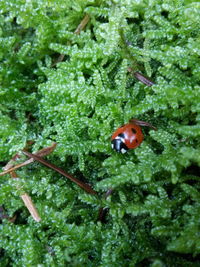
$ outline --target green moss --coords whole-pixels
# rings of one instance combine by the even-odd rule
[[[1,266],[175,266],[199,266],[198,260],[200,239],[199,232],[199,209],[200,121],[200,78],[199,47],[200,33],[199,27],[200,7],[198,2],[184,0],[176,1],[116,1],[91,0],[83,1],[5,1],[0,2],[0,79],[1,83],[0,98],[0,159],[2,168],[13,154],[22,149],[28,140],[34,140],[33,152],[56,141],[57,149],[48,157],[50,161],[92,185],[99,192],[98,196],[89,196],[71,182],[64,179],[56,173],[36,163],[23,168],[17,171],[24,189],[30,194],[43,220],[39,223],[33,221],[21,200],[13,182],[8,175],[1,178],[0,201],[10,215],[17,213],[17,220],[13,225],[4,219],[1,224],[0,261]],[[145,120],[157,127],[158,131],[144,129],[145,140],[140,147],[123,155],[118,154],[110,148],[110,137],[116,128],[127,122],[131,117]],[[146,86],[137,80],[127,71],[128,67],[150,77],[156,84],[150,87]],[[101,205],[109,208],[106,224],[97,223],[98,210]],[[78,35],[74,32],[86,13],[90,15],[90,20],[85,29]],[[101,199],[102,193],[111,187],[115,190],[107,200]],[[65,55],[64,60],[55,64],[60,54]]]

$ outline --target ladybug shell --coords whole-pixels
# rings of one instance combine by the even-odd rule
[[[127,123],[119,128],[115,131],[111,138],[113,144],[114,141],[113,140],[117,141],[120,139],[121,144],[123,141],[123,147],[125,150],[132,149],[133,149],[139,146],[142,142],[144,138],[143,135],[141,128],[141,127],[135,124],[131,123]],[[118,152],[126,153],[120,150],[115,148],[115,146],[114,145],[114,149]]]

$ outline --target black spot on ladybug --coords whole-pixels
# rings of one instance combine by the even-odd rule
[[[123,138],[124,140],[125,136],[124,133],[121,133],[117,136]]]
[[[139,140],[135,139],[135,142],[138,143],[138,141]]]
[[[135,133],[136,135],[136,130],[133,128],[131,128],[131,129],[134,135]]]

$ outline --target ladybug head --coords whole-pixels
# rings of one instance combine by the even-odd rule
[[[112,148],[118,152],[123,154],[127,152],[128,150],[128,148],[124,142],[124,139],[119,136],[118,136],[112,140],[111,143]]]

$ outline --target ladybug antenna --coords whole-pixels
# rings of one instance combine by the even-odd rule
[[[144,121],[142,121],[135,119],[131,119],[130,118],[129,123],[131,123],[141,126],[146,126],[151,128],[155,130],[157,130],[157,128],[153,126],[149,123]]]

